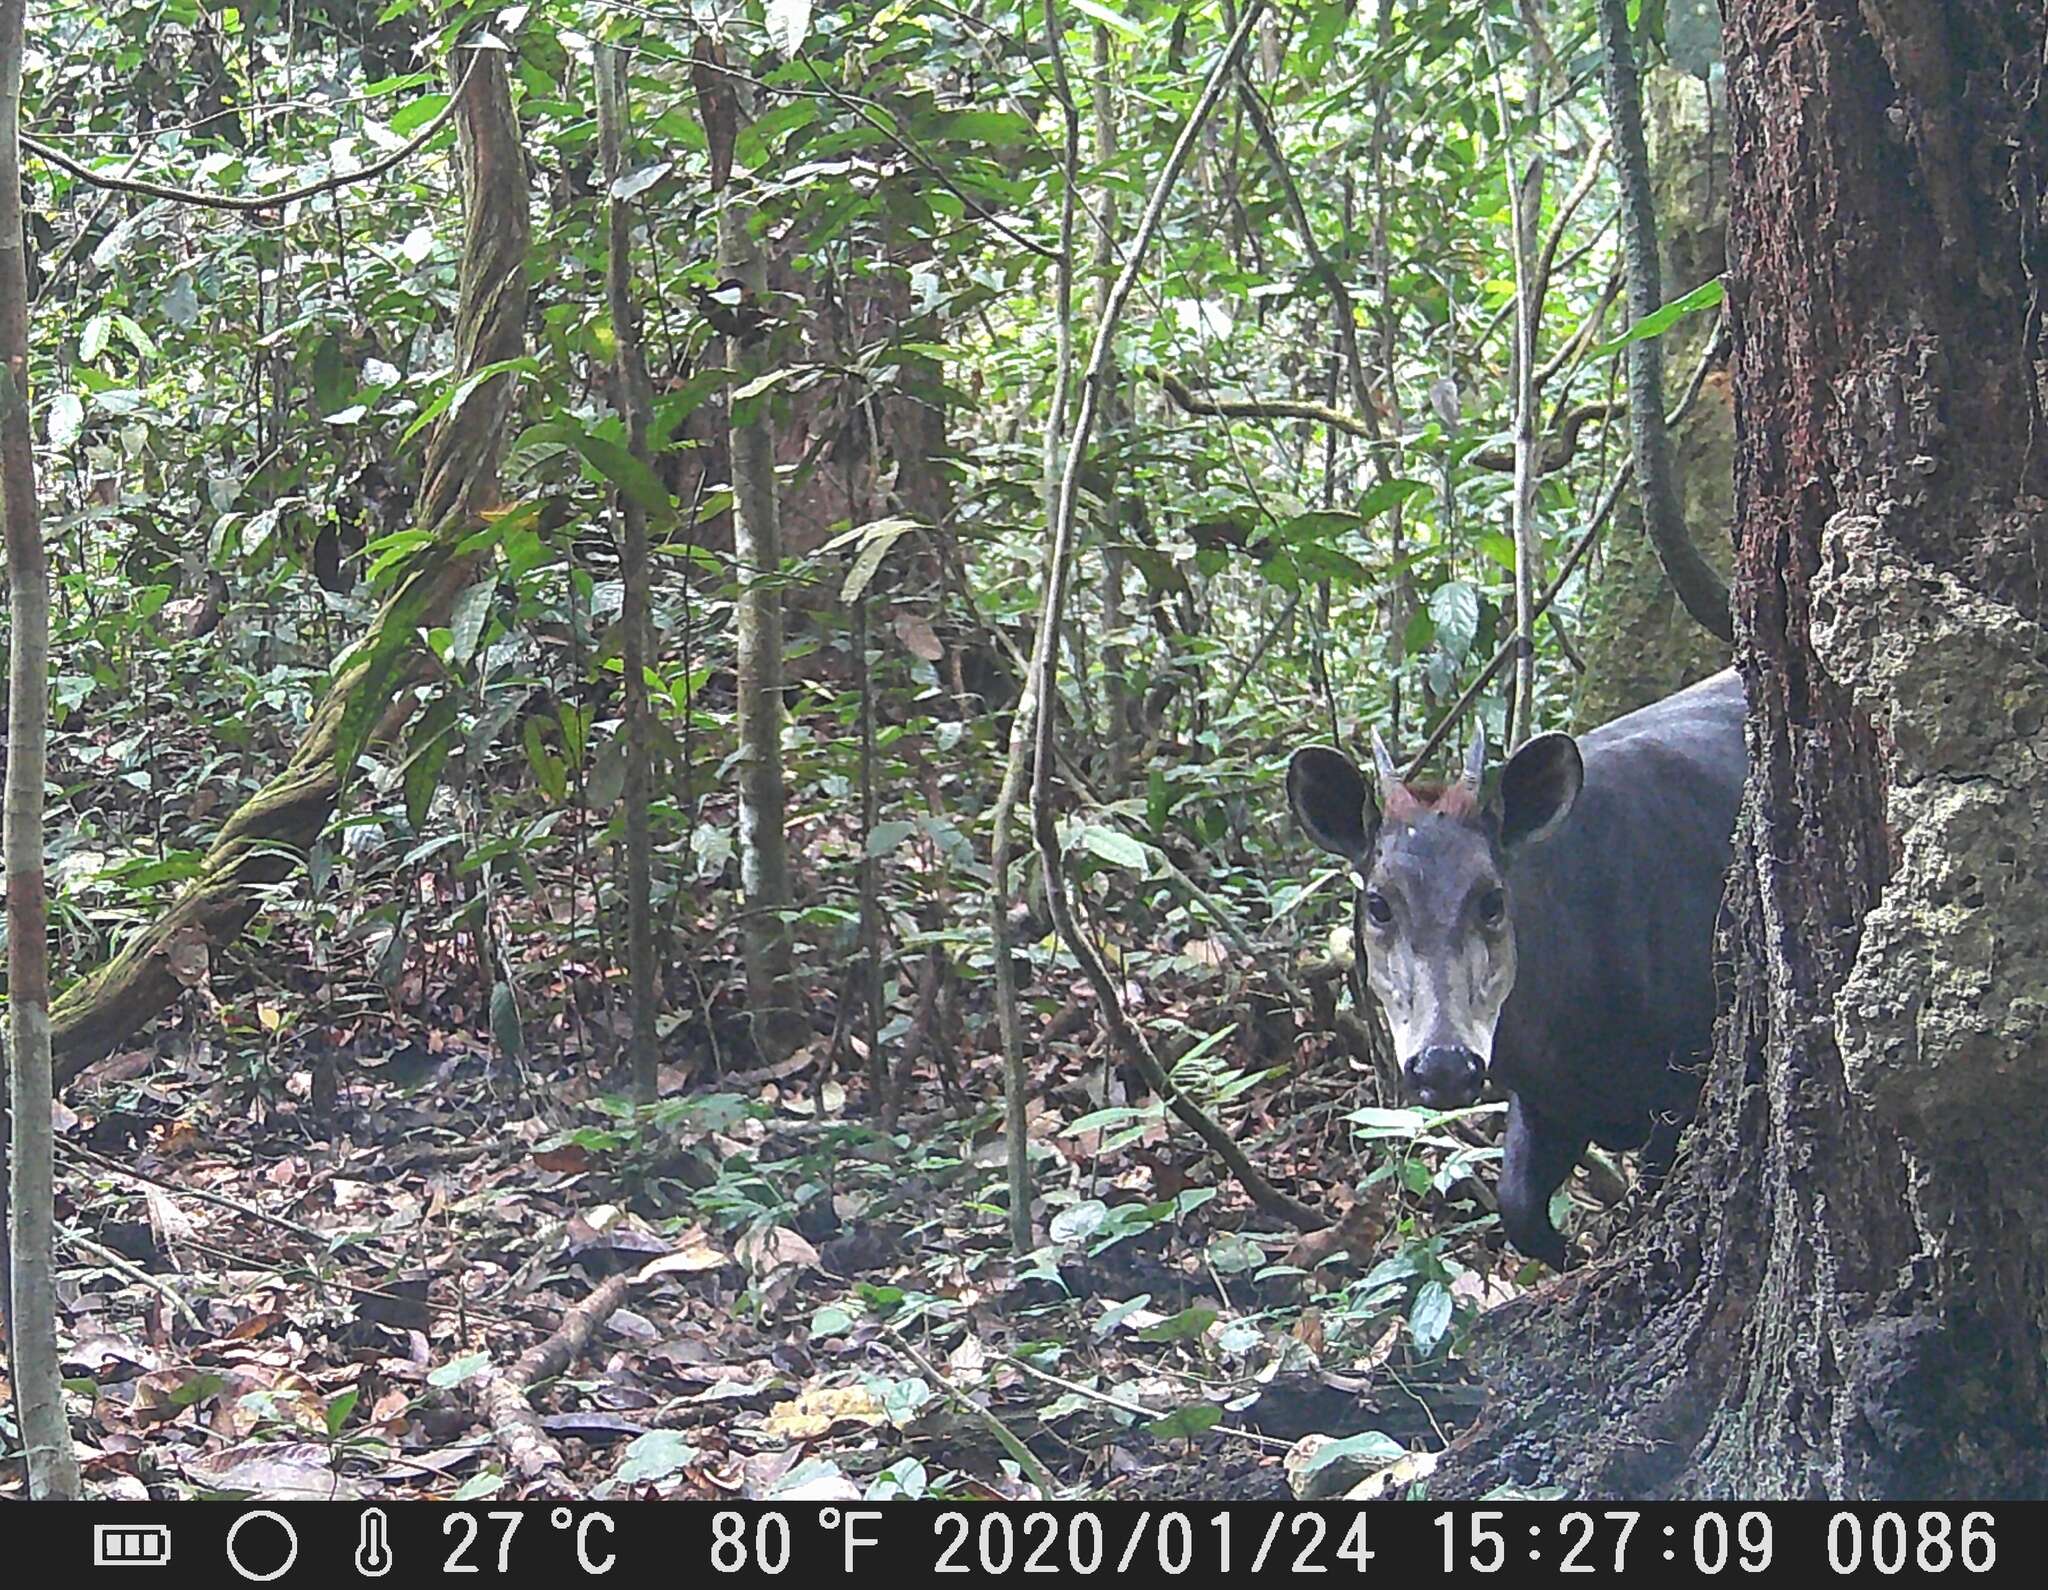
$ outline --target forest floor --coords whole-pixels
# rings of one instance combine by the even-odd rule
[[[1478,1407],[1456,1349],[1470,1320],[1532,1281],[1474,1206],[1430,1190],[1443,1166],[1366,1187],[1350,1230],[1373,1251],[1315,1266],[1288,1262],[1294,1237],[1264,1221],[1111,1062],[1085,1003],[1037,989],[1034,1143],[1046,1246],[1019,1258],[1007,1241],[997,1059],[953,1054],[957,1087],[920,1075],[893,1139],[875,1129],[858,1075],[818,1077],[827,1038],[785,1066],[711,1076],[677,1066],[660,1105],[637,1118],[621,1101],[601,1025],[556,1017],[525,1059],[507,1058],[472,999],[429,995],[339,1024],[285,1022],[284,1002],[317,1008],[304,989],[262,989],[243,966],[233,1007],[194,1002],[149,1045],[102,1060],[58,1107],[66,1371],[93,1402],[81,1434],[94,1493],[111,1496],[832,1498],[1065,1494],[1129,1497],[1337,1495],[1357,1474],[1442,1448]],[[1224,1115],[1260,1164],[1317,1207],[1344,1208],[1373,1156],[1347,1122],[1361,1081],[1323,1039],[1302,1038],[1294,1062],[1234,1096]],[[513,1366],[609,1277],[632,1276],[587,1343],[525,1398]],[[523,1437],[492,1411],[525,1405],[539,1418]]]

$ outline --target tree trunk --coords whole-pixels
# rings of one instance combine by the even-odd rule
[[[1730,999],[1690,1149],[1650,1217],[1604,1261],[1490,1317],[1481,1352],[1499,1394],[1438,1470],[1438,1495],[1541,1482],[1590,1495],[1996,1497],[2038,1494],[2048,1482],[2048,1172],[2039,1147],[2048,1134],[2048,911],[2048,801],[2040,777],[2048,709],[2048,444],[2041,438],[2039,233],[2048,126],[2039,92],[2048,13],[1992,0],[1733,0],[1726,8],[1735,172],[1730,239],[1738,444],[1735,602],[1753,759],[1724,920]]]
[[[228,818],[195,877],[163,915],[133,936],[107,964],[68,990],[52,1011],[57,1077],[67,1080],[174,1002],[183,988],[204,978],[210,953],[233,941],[257,912],[271,887],[290,874],[330,820],[342,786],[336,753],[367,711],[373,718],[370,740],[396,733],[413,710],[410,691],[392,691],[388,670],[380,676],[381,638],[407,639],[421,627],[443,623],[456,596],[474,579],[480,554],[459,550],[487,511],[497,506],[497,454],[513,391],[509,372],[484,378],[462,406],[443,416],[428,445],[416,523],[436,535],[401,585],[386,599],[370,634],[335,678],[287,768]],[[455,78],[465,84],[456,116],[465,223],[456,327],[456,379],[466,383],[483,370],[518,357],[524,348],[530,220],[525,160],[502,52],[484,48]]]
[[[627,966],[633,1008],[629,1049],[636,1099],[652,1104],[658,1092],[657,1021],[660,1005],[651,902],[652,875],[650,706],[646,678],[649,647],[650,556],[646,510],[630,493],[621,492],[621,646],[626,736],[625,765],[622,791],[628,930]],[[639,312],[632,293],[631,261],[632,204],[613,196],[608,201],[607,301],[614,334],[616,401],[626,420],[630,454],[646,465],[652,400],[641,344]],[[628,112],[627,54],[617,46],[599,46],[594,56],[603,164],[608,185],[623,176]]]
[[[788,913],[792,899],[784,824],[786,799],[781,743],[783,674],[782,554],[771,396],[731,402],[730,455],[734,505],[734,558],[739,587],[735,613],[737,651],[739,846],[744,909],[742,943],[755,1045],[770,1064],[789,1057],[805,1040],[810,1029],[796,988]],[[767,289],[767,266],[749,226],[749,214],[729,186],[720,196],[717,225],[720,272],[725,281],[738,283],[748,305],[763,305]],[[735,394],[776,368],[768,335],[759,332],[726,337]],[[739,119],[732,80],[720,77],[717,90],[728,96]]]
[[[76,1500],[80,1493],[79,1470],[63,1405],[56,1318],[49,960],[43,833],[47,754],[50,579],[37,498],[28,387],[28,292],[21,192],[19,129],[26,0],[0,0],[0,513],[4,513],[11,637],[4,808],[4,848],[8,981],[7,1023],[9,1128],[0,1211],[8,1232],[8,1310],[12,1395],[33,1499]]]

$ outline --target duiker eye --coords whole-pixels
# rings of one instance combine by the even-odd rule
[[[1383,894],[1374,891],[1367,894],[1366,907],[1368,916],[1373,923],[1382,927],[1391,925],[1393,918],[1392,907]]]
[[[1479,902],[1479,915],[1483,924],[1490,927],[1499,925],[1504,918],[1506,903],[1504,891],[1497,887],[1486,892]]]

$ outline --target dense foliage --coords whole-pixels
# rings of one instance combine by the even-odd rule
[[[1240,14],[1233,4],[990,4],[254,5],[125,0],[33,13],[27,75],[35,415],[55,574],[52,880],[59,987],[102,963],[197,874],[224,820],[282,766],[434,539],[413,515],[427,441],[478,389],[455,372],[462,215],[448,102],[473,50],[506,54],[531,191],[530,309],[495,501],[464,548],[478,563],[446,611],[371,645],[375,698],[342,722],[343,803],[237,945],[188,945],[182,1009],[101,1059],[70,1098],[71,1193],[90,1285],[155,1318],[163,1300],[120,1266],[138,1190],[97,1155],[149,1170],[200,1155],[251,1209],[168,1222],[151,1191],[137,1259],[186,1251],[164,1326],[101,1382],[107,1428],[215,1407],[204,1488],[290,1488],[257,1454],[351,1476],[449,1438],[448,1399],[517,1341],[510,1303],[563,1254],[600,1275],[657,1246],[681,1254],[663,1320],[611,1347],[611,1391],[584,1390],[592,1477],[610,1485],[900,1488],[1121,1481],[1221,1420],[1266,1431],[1203,1459],[1236,1468],[1308,1431],[1368,1432],[1346,1459],[1437,1445],[1438,1419],[1404,1395],[1329,1398],[1317,1367],[1441,1386],[1441,1423],[1456,1423],[1461,1327],[1517,1284],[1474,1171],[1492,1158],[1489,1109],[1447,1120],[1402,1107],[1343,973],[1349,888],[1290,832],[1277,778],[1295,743],[1385,734],[1403,753],[1528,732],[1510,721],[1517,568],[1537,591],[1572,570],[1536,635],[1534,723],[1566,723],[1606,567],[1597,541],[1623,461],[1617,242],[1592,4],[1453,0],[1273,7],[1172,191],[1114,344],[1114,391],[1083,472],[1077,593],[1057,644],[1060,831],[1084,920],[1138,1024],[1265,1172],[1337,1214],[1350,1251],[1306,1256],[1243,1200],[1118,1055],[1025,861],[1011,922],[1031,1075],[1034,1242],[1010,1251],[989,894],[991,825],[1041,598],[1051,493],[1099,307],[1171,147]],[[741,976],[731,423],[771,423],[782,510],[791,922],[812,1040],[789,1061],[756,1053]],[[637,1111],[625,1093],[621,501],[649,515],[660,1103]],[[605,291],[607,204],[627,200],[653,399],[648,458],[628,446]],[[1540,471],[1519,550],[1513,497],[1517,304],[1533,302]],[[599,166],[592,51],[629,51],[627,172],[608,185]],[[742,292],[719,266],[721,206],[766,255],[768,293]],[[222,1348],[276,1329],[318,1340],[324,1372]],[[725,332],[767,358],[756,379],[729,374]],[[513,1480],[473,1461],[451,1480],[475,1495]],[[1661,54],[1665,8],[1645,4],[1640,42]],[[381,1329],[409,1349],[362,1370]]]

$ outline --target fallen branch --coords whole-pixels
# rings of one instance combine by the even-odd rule
[[[646,1271],[616,1274],[571,1308],[553,1334],[523,1353],[511,1368],[490,1377],[482,1395],[493,1434],[515,1469],[528,1481],[563,1468],[566,1463],[558,1447],[546,1434],[528,1399],[537,1385],[563,1372],[587,1347],[601,1325],[625,1302]]]

